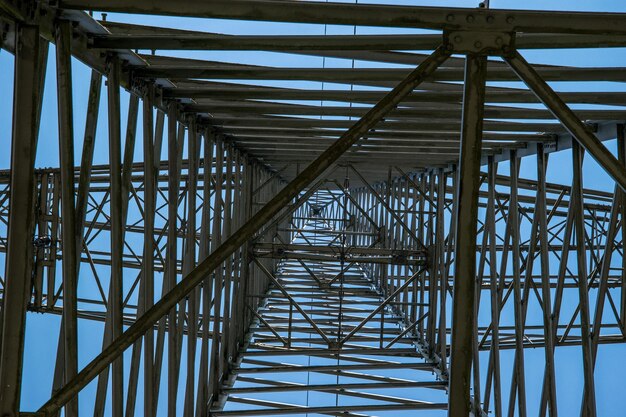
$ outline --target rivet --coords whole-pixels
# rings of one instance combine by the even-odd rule
[[[495,17],[491,15],[488,15],[486,19],[487,23],[493,23],[495,21]]]
[[[474,20],[474,16],[472,15],[468,15],[466,19],[466,20],[468,23],[472,23]]]
[[[496,45],[498,45],[499,46],[503,44],[503,39],[501,37],[497,37],[495,41]]]
[[[515,18],[512,16],[510,16],[506,18],[506,22],[510,24],[514,22]]]
[[[452,14],[448,14],[446,18],[447,21],[450,22],[454,21],[455,20],[455,16]]]
[[[460,43],[462,41],[462,37],[460,35],[456,35],[454,38],[454,41],[458,43]]]
[[[474,45],[476,48],[480,48],[482,47],[482,43],[480,41],[476,41]]]

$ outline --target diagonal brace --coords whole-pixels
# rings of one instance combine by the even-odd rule
[[[575,140],[588,152],[619,186],[622,190],[626,191],[626,170],[618,160],[584,124],[558,95],[523,57],[517,50],[508,55],[502,57],[518,76],[570,133]]]
[[[425,269],[421,268],[416,272],[400,286],[390,295],[374,310],[355,327],[341,340],[340,344],[343,344],[349,339],[353,336],[374,317],[399,294],[405,290]]]
[[[332,342],[324,332],[317,325],[295,300],[288,292],[285,288],[267,268],[260,262],[255,258],[254,261],[259,268],[276,286],[279,290],[289,301],[303,317],[324,340],[326,342],[331,346]]]

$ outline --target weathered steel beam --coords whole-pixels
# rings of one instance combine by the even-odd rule
[[[121,146],[120,97],[120,62],[118,56],[111,56],[110,61],[110,67],[107,81],[108,103],[109,161],[111,168],[111,199],[110,206],[111,228],[111,277],[109,306],[111,313],[111,336],[113,341],[123,333],[123,271],[122,258],[124,241],[122,220],[123,214]],[[112,397],[113,415],[123,416],[123,357],[120,356],[113,361],[111,370],[112,376]]]
[[[19,28],[14,69],[13,126],[11,148],[11,190],[8,227],[8,252],[6,257],[5,276],[6,280],[3,295],[0,359],[0,413],[8,417],[18,417],[20,410],[20,398],[27,302],[31,276],[29,265],[25,260],[32,252],[32,226],[34,219],[34,189],[35,181],[34,168],[40,112],[39,110],[42,97],[41,71],[45,71],[45,66],[39,61],[41,44],[39,27],[24,25]]]
[[[264,36],[236,35],[225,35],[212,33],[200,34],[174,34],[164,33],[153,35],[117,35],[98,35],[93,38],[90,46],[96,48],[113,49],[190,50],[227,50],[231,51],[246,50],[289,51],[333,51],[358,50],[362,51],[389,50],[418,51],[435,49],[442,41],[442,36],[438,34],[400,35],[275,35]],[[516,48],[522,49],[587,48],[610,47],[626,47],[626,38],[613,36],[567,35],[537,34],[520,34],[516,39]]]
[[[347,90],[305,90],[282,88],[270,88],[250,86],[245,86],[238,84],[230,85],[216,82],[215,85],[183,86],[165,89],[163,93],[164,97],[173,98],[204,98],[237,100],[250,99],[317,101],[331,101],[361,103],[377,103],[384,95],[385,91]],[[603,104],[626,105],[626,94],[619,92],[597,92],[558,92],[562,99],[569,103]],[[413,103],[462,103],[462,90],[456,91],[450,91],[431,89],[412,93],[402,103],[409,106]],[[536,103],[537,99],[530,91],[519,89],[496,90],[492,88],[486,90],[486,103]]]
[[[451,360],[449,398],[449,417],[467,417],[471,410],[470,388],[471,384],[471,371],[473,359],[473,330],[476,326],[475,317],[475,307],[476,243],[478,216],[478,200],[483,114],[487,57],[467,54],[461,138],[460,163],[458,170],[458,185],[457,226],[455,247],[454,288],[452,319]]]
[[[145,282],[143,287],[144,311],[150,309],[154,303],[154,258],[155,246],[154,237],[156,202],[156,176],[154,134],[154,118],[152,105],[154,98],[154,87],[148,87],[143,102],[142,117],[143,121],[144,185],[144,239],[143,252],[144,260],[142,264],[142,278]],[[156,409],[153,398],[154,392],[154,385],[159,383],[155,381],[154,356],[154,331],[151,327],[146,333],[143,340],[144,345],[143,360],[144,393],[143,397],[144,417],[156,417]]]
[[[582,352],[582,364],[584,384],[581,414],[586,417],[593,417],[597,416],[594,369],[594,357],[590,324],[590,317],[589,296],[587,276],[587,253],[584,249],[586,228],[583,215],[584,205],[582,188],[583,180],[583,153],[580,145],[574,144],[572,148],[573,181],[572,188],[572,199],[574,215],[574,224],[575,240],[577,248],[577,263],[580,321],[581,327],[580,331]]]
[[[78,371],[78,342],[77,299],[78,269],[80,261],[76,235],[76,212],[74,190],[74,142],[72,88],[71,55],[71,25],[69,21],[62,20],[58,22],[56,37],[57,88],[58,110],[59,148],[61,175],[61,204],[63,252],[62,265],[63,308],[64,366],[64,381],[68,382],[75,377]],[[78,397],[66,404],[65,413],[69,417],[76,417],[78,413]]]
[[[410,70],[399,68],[378,68],[372,69],[354,68],[304,68],[294,67],[290,68],[268,67],[216,67],[177,65],[154,65],[149,67],[138,67],[133,70],[134,76],[144,78],[192,79],[255,80],[287,80],[318,81],[357,84],[397,82],[406,77]],[[626,75],[623,67],[542,67],[537,69],[537,73],[547,81],[609,81],[622,82],[626,81]],[[443,68],[425,79],[438,82],[463,81],[463,70],[459,68]],[[506,68],[489,68],[486,75],[490,81],[517,81],[517,77]]]
[[[510,10],[400,6],[305,2],[293,1],[223,0],[200,3],[193,0],[183,0],[176,2],[161,0],[154,1],[142,0],[130,2],[123,0],[61,0],[59,6],[65,8],[131,13],[169,15],[244,20],[351,25],[399,27],[415,27],[445,30],[486,30],[508,32],[517,31],[529,33],[565,33],[626,34],[626,14],[568,12],[549,12]]]

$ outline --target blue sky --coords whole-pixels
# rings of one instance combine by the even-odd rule
[[[27,330],[23,398],[23,410],[34,410],[49,397],[59,323],[59,317],[29,313]],[[230,21],[168,17],[108,14],[106,20],[232,34],[351,34],[355,28],[346,26],[300,25],[284,23]],[[600,346],[596,374],[599,416],[625,415],[626,399],[622,395],[626,362],[614,359],[625,355],[626,349],[621,345]],[[51,45],[37,158],[37,167],[58,167],[58,143],[54,46]],[[524,56],[531,62],[565,65],[590,66],[626,66],[626,50],[619,48],[605,50],[567,50],[556,53],[541,51],[523,51]],[[192,57],[262,65],[284,66],[319,67],[323,65],[323,58],[263,52],[181,52],[165,51],[164,55]],[[561,348],[557,356],[557,371],[560,375],[559,394],[562,416],[578,413],[578,394],[582,386],[582,372],[579,348]],[[491,0],[491,8],[512,8],[626,12],[626,2],[610,1],[548,1],[528,0],[523,2],[510,0]],[[0,54],[0,66],[6,76],[0,78],[0,89],[6,99],[0,101],[0,125],[5,126],[0,132],[0,169],[9,165],[13,57],[3,50]],[[74,130],[76,146],[75,159],[78,165],[82,144],[90,71],[81,62],[73,61]],[[80,359],[82,367],[100,351],[102,324],[85,321],[79,328],[81,352]],[[94,164],[108,163],[106,92],[103,88]],[[571,179],[569,168],[570,152],[561,152],[550,156],[548,180],[569,185]],[[585,159],[585,185],[611,191],[614,185],[589,157]],[[579,83],[560,83],[553,86],[559,90],[626,91],[626,86],[603,83],[594,83],[583,86]],[[477,6],[477,1],[399,1],[377,1],[377,3],[472,7]],[[527,351],[527,372],[541,374],[543,370],[542,349]],[[535,177],[534,157],[524,159],[522,166],[522,177]],[[90,410],[95,386],[91,384],[81,395],[81,405]],[[385,28],[359,28],[356,33],[406,33],[410,31]],[[128,92],[122,92],[122,132],[125,131]],[[353,63],[346,60],[326,59],[325,66],[348,67]],[[301,82],[288,85],[310,88],[321,88],[320,83]],[[141,160],[141,140],[137,141],[136,160]],[[81,290],[90,291],[94,286],[85,283]],[[512,362],[507,356],[512,352],[507,352],[503,357],[503,363]],[[137,132],[141,139],[141,112]],[[356,67],[370,66],[374,64],[359,62]],[[613,151],[616,145],[612,141],[606,144]],[[100,13],[95,13],[95,18],[100,18]],[[536,359],[538,367],[532,367]]]

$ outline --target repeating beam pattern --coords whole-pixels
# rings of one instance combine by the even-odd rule
[[[0,173],[0,412],[7,417],[33,413],[38,416],[163,416],[345,415],[558,416],[568,375],[557,364],[566,359],[579,369],[583,386],[575,397],[583,416],[595,416],[600,408],[596,365],[609,346],[626,342],[626,290],[623,229],[626,185],[625,93],[577,88],[590,82],[624,83],[624,67],[529,64],[519,50],[621,47],[626,43],[623,14],[517,11],[283,1],[81,1],[44,2],[0,0],[3,42],[14,68],[10,166]],[[249,21],[354,25],[354,35],[232,35],[95,20],[91,10]],[[46,382],[50,395],[40,404],[25,406],[25,365],[35,349],[25,334],[34,313],[41,313],[52,329],[53,371]],[[351,67],[267,66],[165,55],[158,51],[247,51],[341,60]],[[58,167],[36,168],[36,156],[53,149],[40,140],[39,124],[49,109],[43,95],[45,79],[56,79]],[[84,132],[75,125],[77,78],[74,57],[90,72]],[[582,162],[592,160],[613,190],[590,182]],[[398,34],[356,35],[359,25],[393,28]],[[85,326],[102,336],[87,345],[81,335]],[[54,44],[55,66],[47,70],[49,42]],[[571,91],[560,93],[552,82],[568,82]],[[403,28],[436,30],[423,34],[406,34]],[[602,142],[617,139],[617,153]]]

